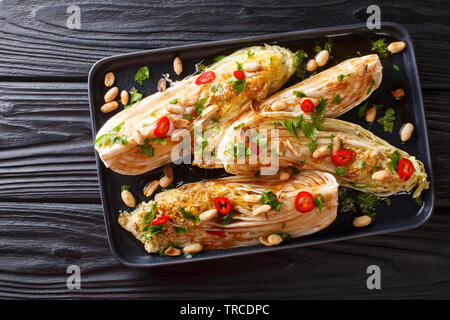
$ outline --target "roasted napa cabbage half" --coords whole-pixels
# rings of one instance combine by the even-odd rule
[[[294,72],[293,60],[294,54],[287,49],[278,46],[267,45],[251,47],[239,50],[215,63],[198,75],[194,75],[175,83],[163,92],[156,93],[120,112],[107,121],[96,135],[95,148],[106,167],[118,173],[126,175],[139,175],[173,161],[178,155],[174,147],[179,143],[177,139],[187,130],[192,134],[194,123],[198,123],[205,130],[213,128],[216,124],[212,119],[219,119],[222,124],[232,123],[243,112],[252,108],[253,104],[261,101],[269,95],[279,90]],[[155,136],[154,131],[157,124],[164,117],[168,117],[170,127],[163,138]],[[236,71],[245,71],[245,79],[240,80],[235,77]],[[216,130],[217,136],[222,133]]]
[[[401,192],[408,192],[417,187],[413,194],[414,198],[419,196],[423,189],[428,189],[427,175],[423,163],[407,153],[397,148],[358,125],[341,120],[325,118],[314,118],[304,115],[296,117],[284,115],[265,116],[251,112],[239,119],[245,124],[239,130],[228,129],[217,151],[217,157],[227,172],[238,175],[255,175],[275,172],[279,169],[293,170],[314,169],[335,174],[340,185],[366,192],[370,192],[380,196],[386,196]],[[397,166],[402,158],[406,158],[412,163],[414,171],[406,181],[401,178],[397,172]],[[332,162],[332,154],[339,150],[350,150],[353,155],[350,162],[342,166],[338,166]]]
[[[312,171],[305,171],[293,176],[291,180],[281,183],[278,176],[257,178],[251,177],[231,177],[188,184],[156,194],[154,201],[141,203],[134,211],[121,213],[118,220],[120,225],[131,233],[144,244],[145,250],[150,253],[157,253],[171,245],[181,249],[192,243],[200,244],[204,250],[245,246],[258,243],[270,234],[279,234],[284,240],[286,235],[297,237],[308,235],[323,229],[333,222],[336,217],[338,202],[338,185],[334,176],[328,173]],[[320,200],[320,204],[307,213],[296,211],[295,200],[300,191],[307,191]],[[218,197],[227,197],[231,203],[231,212],[225,216],[217,214],[205,221],[201,218],[201,214],[216,207],[213,200]],[[264,214],[255,216],[253,211],[267,201],[270,198],[270,210]],[[164,223],[152,226],[152,220],[165,218]]]
[[[193,164],[204,168],[217,168],[222,167],[222,163],[215,158],[217,146],[221,143],[221,139],[229,134],[223,131],[232,131],[245,125],[245,119],[250,118],[255,115],[272,116],[276,118],[298,116],[304,113],[301,108],[302,101],[307,98],[316,102],[315,110],[321,113],[324,117],[334,118],[348,111],[369,97],[379,86],[382,80],[382,66],[377,55],[373,54],[366,56],[348,59],[305,80],[265,99],[260,103],[254,105],[253,112],[248,115],[243,111],[240,118],[233,123],[222,121],[211,130],[203,130],[201,135],[199,129],[195,133],[195,137],[202,142],[195,149]],[[218,130],[222,134],[217,134]]]

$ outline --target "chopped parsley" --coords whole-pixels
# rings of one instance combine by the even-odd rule
[[[232,212],[231,212],[227,214],[222,216],[221,214],[221,225],[224,226],[229,224],[233,221],[233,217],[234,213]]]
[[[358,116],[360,117],[364,117],[365,115],[368,104],[368,102],[365,102],[364,105],[361,106],[358,110]]]
[[[357,168],[360,169],[365,169],[365,160],[361,160],[358,165]]]
[[[253,57],[255,53],[251,50],[248,50],[247,53],[248,58],[249,58]]]
[[[149,68],[146,66],[139,68],[136,74],[135,75],[135,81],[141,85],[142,86],[144,80],[149,78]]]
[[[400,71],[400,68],[395,64],[393,64],[393,68],[397,71]]]
[[[189,114],[185,114],[184,116],[183,114],[183,119],[190,120],[194,117],[193,116]]]
[[[238,94],[239,94],[245,89],[246,85],[246,83],[245,78],[241,80],[236,79],[233,75],[228,81],[228,83],[232,85],[232,89]]]
[[[212,60],[215,62],[218,62],[224,58],[226,57],[223,55],[221,55],[216,57]]]
[[[305,78],[306,74],[306,61],[307,60],[303,59],[309,56],[302,50],[298,50],[295,54],[293,62],[294,69],[296,70],[296,75],[303,80]]]
[[[138,90],[137,89],[133,87],[130,91],[130,100],[127,106],[124,106],[124,109],[126,109],[132,106],[133,104],[138,102],[142,100],[143,94],[143,93],[138,92]]]
[[[375,41],[372,41],[372,46],[371,50],[375,52],[381,56],[383,58],[385,58],[389,57],[389,52],[387,48],[388,46],[384,37],[380,39]]]
[[[295,175],[296,174],[300,172],[300,169],[296,167],[291,165],[291,166],[288,167],[292,170],[292,171]]]
[[[385,115],[377,120],[377,122],[383,125],[385,131],[392,133],[394,125],[395,115],[394,117],[395,113],[394,109],[390,108],[385,111]]]
[[[156,207],[157,203],[155,202],[154,202],[151,207],[150,212],[147,212],[144,217],[141,225],[140,228],[141,235],[150,240],[152,240],[152,235],[158,234],[162,234],[163,233],[163,229],[161,224],[159,225],[151,225],[151,222],[155,219],[156,215]]]
[[[391,156],[391,160],[387,163],[387,167],[392,171],[396,171],[397,169],[398,164],[401,158],[399,153],[396,149]]]
[[[204,106],[207,99],[207,97],[203,97],[205,98],[200,98],[195,105],[194,108],[198,116],[201,116],[203,111],[205,108],[205,106]]]
[[[344,167],[337,167],[335,170],[335,174],[338,175],[342,175],[346,174],[346,168]]]
[[[337,76],[337,80],[340,81],[341,81],[346,77],[348,77],[352,74],[348,73],[350,74],[340,74]]]
[[[122,123],[112,129],[109,133],[104,134],[99,137],[94,141],[94,145],[100,147],[107,146],[111,146],[115,143],[122,145],[124,145],[128,144],[128,141],[126,140],[126,136],[119,137],[118,134],[120,130],[124,123]]]
[[[318,194],[314,199],[314,205],[319,208],[319,209],[321,212],[325,205],[325,200],[322,194]]]
[[[279,201],[278,200],[276,196],[271,190],[267,190],[267,191],[263,193],[258,202],[258,203],[263,204],[268,204],[270,205],[272,210],[277,211],[279,211],[283,203]]]
[[[174,227],[174,232],[175,232],[180,235],[183,235],[187,233],[188,232],[188,228],[186,227]]]
[[[373,211],[379,203],[380,198],[371,193],[361,193],[357,195],[356,201],[362,209],[362,213],[369,216],[373,219],[374,219],[375,213]]]
[[[293,92],[294,95],[300,98],[305,97],[306,97],[306,95],[303,91],[299,91],[295,90]]]
[[[213,92],[217,92],[220,91],[222,87],[222,83],[216,83],[218,84],[214,84],[213,87],[212,85],[210,90]]]
[[[341,98],[339,94],[335,94],[331,100],[331,103],[340,104],[341,102]]]
[[[161,138],[153,137],[152,140],[156,143],[160,143],[162,145],[166,145],[166,140],[165,138]]]
[[[121,185],[121,191],[128,190],[130,189],[130,186],[128,185]]]
[[[334,134],[331,134],[329,137],[329,139],[332,141],[328,144],[327,148],[328,146],[328,149],[332,150],[333,145],[333,141],[335,137]]]
[[[184,218],[186,219],[193,220],[197,223],[195,224],[199,224],[200,220],[199,220],[198,216],[195,215],[190,213],[187,211],[182,207],[180,207],[179,210]]]
[[[366,95],[368,95],[371,91],[373,87],[376,83],[374,79],[372,79],[366,92]]]
[[[289,242],[292,238],[292,236],[288,233],[280,231],[281,232],[277,232],[278,235],[283,238],[283,242]]]
[[[339,212],[342,213],[356,211],[355,200],[350,194],[349,196],[347,189],[343,188],[339,188],[338,193],[338,199],[340,208]]]
[[[233,130],[236,130],[241,129],[244,125],[244,123],[240,123],[240,124],[233,127]]]
[[[205,69],[207,68],[206,65],[205,66],[202,62],[198,62],[200,63],[195,64],[195,74],[199,74],[200,73]]]
[[[250,149],[245,147],[245,144],[240,142],[236,145],[232,145],[231,148],[226,150],[225,153],[229,153],[230,154],[234,156],[232,157],[239,159],[239,158],[243,158],[247,156],[250,156],[251,152],[251,150]]]
[[[174,98],[174,99],[168,102],[171,104],[177,104],[178,102],[178,98]]]
[[[413,200],[420,206],[424,205],[423,204],[423,200],[422,197],[418,197]]]
[[[138,153],[146,155],[148,157],[154,157],[154,149],[152,145],[150,143],[150,139],[148,138],[146,138],[143,145],[137,145],[137,146],[139,149]]]
[[[254,173],[254,177],[259,177],[261,175],[261,171],[259,170],[258,170]]]
[[[374,164],[376,165],[372,165],[371,168],[372,170],[377,171],[382,167],[378,164]]]

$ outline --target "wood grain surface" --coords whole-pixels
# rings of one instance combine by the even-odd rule
[[[373,1],[246,1],[245,5],[228,1],[89,1],[22,1],[2,0],[0,7],[0,298],[137,298],[166,299],[259,298],[263,299],[400,298],[450,298],[450,292],[450,111],[450,72],[448,56],[450,25],[449,1],[378,1],[383,21],[401,22],[413,37],[423,92],[436,188],[436,211],[429,222],[413,230],[280,252],[162,268],[132,269],[121,266],[111,254],[107,241],[99,195],[87,95],[87,73],[94,62],[101,58],[124,52],[256,35],[365,22],[367,18],[366,9]],[[382,272],[382,290],[366,289],[366,267],[372,264],[380,265]],[[68,290],[66,269],[69,264],[80,265],[82,273],[81,290]],[[66,27],[67,7],[76,3],[81,9],[81,30],[71,30]]]

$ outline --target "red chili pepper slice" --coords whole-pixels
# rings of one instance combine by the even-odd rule
[[[226,236],[224,232],[216,231],[207,231],[207,233],[213,235],[221,237],[226,237]]]
[[[168,216],[159,216],[161,217],[156,217],[156,218],[152,220],[150,224],[153,225],[159,225],[166,222],[170,217]]]
[[[214,203],[216,208],[221,215],[225,215],[229,213],[231,210],[231,203],[229,199],[225,197],[217,197],[214,199]]]
[[[350,162],[353,158],[354,156],[354,152],[350,150],[346,149],[342,149],[338,151],[331,156],[331,160],[334,165],[339,166],[345,165]]]
[[[254,155],[259,155],[259,148],[257,144],[258,143],[252,142],[250,142],[249,145],[251,152]]]
[[[212,71],[207,71],[198,76],[195,82],[198,85],[206,84],[212,82],[215,78],[215,73]]]
[[[158,121],[153,132],[154,136],[158,138],[164,138],[167,134],[170,128],[170,121],[168,117],[164,116]]]
[[[245,75],[243,71],[241,70],[235,70],[233,74],[236,79],[239,80],[243,80],[245,77]]]
[[[312,112],[314,109],[314,103],[309,99],[305,99],[301,104],[301,110],[306,113]]]
[[[310,193],[306,191],[301,191],[297,194],[295,202],[295,206],[298,211],[303,213],[311,211],[314,207],[314,199],[311,193]]]
[[[412,163],[409,159],[405,158],[402,158],[399,162],[398,164],[397,171],[399,175],[400,179],[404,180],[402,181],[407,181],[411,176],[414,172],[414,167]]]

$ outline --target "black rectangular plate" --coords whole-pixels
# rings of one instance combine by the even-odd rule
[[[388,41],[393,39],[406,42],[406,48],[402,53],[383,60],[383,79],[381,85],[368,100],[373,103],[383,105],[379,115],[388,107],[394,107],[397,116],[393,133],[384,132],[382,126],[376,123],[370,125],[362,118],[358,118],[358,106],[339,118],[361,125],[392,144],[415,156],[423,162],[431,182],[430,187],[423,195],[423,205],[419,206],[411,198],[411,194],[402,194],[391,197],[391,205],[382,204],[377,211],[376,221],[366,228],[353,228],[352,222],[357,213],[351,214],[347,213],[339,214],[335,221],[327,228],[313,235],[294,239],[288,243],[275,247],[265,247],[261,245],[203,252],[201,255],[190,258],[184,256],[174,257],[163,257],[146,253],[141,243],[128,232],[121,228],[117,221],[119,211],[127,209],[120,199],[120,186],[126,184],[131,186],[130,191],[135,195],[137,203],[150,200],[142,195],[142,191],[147,182],[162,177],[162,168],[137,176],[123,176],[106,169],[96,153],[99,182],[107,232],[112,252],[120,262],[128,266],[145,267],[174,264],[254,253],[286,249],[410,229],[420,226],[431,216],[434,204],[434,187],[422,96],[412,41],[407,31],[400,25],[393,23],[383,23],[380,30],[368,30],[365,24],[293,32],[159,49],[120,55],[99,60],[92,68],[89,75],[90,110],[94,137],[103,124],[114,114],[120,111],[122,107],[109,114],[102,114],[99,109],[103,102],[103,97],[107,88],[103,85],[104,75],[111,70],[116,74],[116,85],[121,90],[129,90],[134,86],[146,96],[157,91],[157,83],[163,73],[169,73],[172,79],[181,79],[173,72],[172,61],[177,55],[182,59],[184,68],[182,78],[195,72],[195,64],[201,61],[206,65],[210,64],[215,56],[230,53],[237,49],[266,43],[284,46],[294,51],[302,49],[312,54],[313,43],[332,37],[333,42],[332,57],[326,68],[346,59],[358,56],[357,51],[362,55],[371,53],[371,41],[385,36]],[[208,178],[215,178],[228,175],[222,170],[206,170],[184,165],[174,166],[175,186]],[[398,134],[402,123],[411,122],[415,125],[415,130],[411,139],[402,145]],[[138,68],[145,65],[149,66],[152,74],[141,86],[134,81],[134,76]],[[399,86],[405,89],[406,94],[399,104],[393,100],[390,91]],[[293,76],[283,88],[294,84],[299,81]],[[399,67],[399,71],[394,70],[394,64]]]

